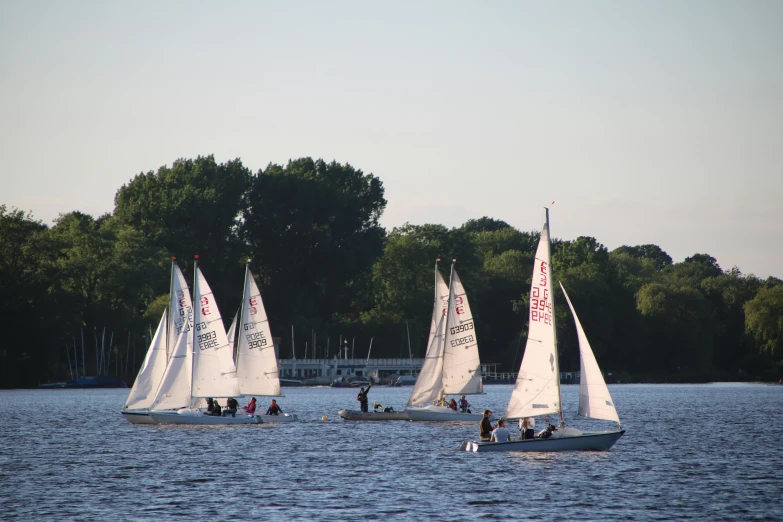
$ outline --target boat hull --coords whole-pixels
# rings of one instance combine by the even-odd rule
[[[155,422],[152,418],[147,410],[124,410],[120,412],[128,422],[132,424],[155,424]]]
[[[345,420],[358,421],[378,421],[401,420],[410,420],[406,412],[364,412],[353,410],[347,410],[343,409],[338,411],[338,415]]]
[[[456,412],[450,408],[430,405],[430,406],[417,407],[409,406],[404,409],[411,421],[457,422],[478,422],[483,418],[483,414],[479,413],[466,413]]]
[[[295,415],[285,413],[287,414],[271,415],[254,415],[259,419],[265,424],[268,423],[286,423],[298,421],[298,417]]]
[[[568,451],[605,451],[610,449],[625,432],[625,430],[591,433],[583,433],[572,436],[567,435],[560,437],[555,436],[545,439],[516,440],[505,442],[490,442],[468,441],[462,444],[461,449],[474,453],[483,452],[545,452]]]
[[[192,412],[180,413],[182,412],[150,412],[150,415],[157,424],[176,425],[231,425],[254,424],[262,424],[262,420],[257,416],[237,413],[236,417],[227,416],[225,417],[219,416],[212,416],[196,414]]]

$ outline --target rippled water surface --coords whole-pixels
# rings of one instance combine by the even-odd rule
[[[618,385],[610,388],[627,432],[611,451],[527,454],[503,453],[471,454],[457,451],[461,441],[475,437],[479,428],[473,424],[390,422],[343,422],[337,415],[338,408],[356,408],[355,389],[284,388],[285,397],[279,400],[285,411],[298,414],[301,422],[285,425],[214,427],[129,425],[119,413],[129,390],[0,390],[0,520],[430,520],[676,520],[783,520],[783,386],[716,384],[711,385]],[[487,386],[487,394],[470,398],[476,408],[504,412],[512,386]],[[372,388],[369,399],[402,409],[412,388]],[[577,410],[578,386],[563,386],[563,400],[569,413]],[[572,425],[599,428],[610,427],[574,421]]]

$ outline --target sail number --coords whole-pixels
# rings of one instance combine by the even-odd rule
[[[451,344],[452,347],[456,347],[465,344],[472,342],[473,342],[474,338],[473,335],[469,335],[461,338],[451,340],[450,344]]]
[[[474,328],[473,321],[470,321],[470,322],[452,327],[451,326],[450,331],[451,335],[455,335],[455,334],[471,330],[475,329]]]
[[[197,336],[199,345],[199,349],[202,350],[209,348],[214,348],[218,346],[216,332],[217,331],[213,330]]]
[[[552,304],[550,297],[549,290],[545,287],[542,292],[539,287],[533,287],[532,289],[530,301],[530,321],[541,322],[547,325],[552,325]]]
[[[256,333],[247,334],[246,339],[248,343],[248,348],[251,349],[257,348],[261,348],[267,345],[267,340],[263,332],[254,332]]]

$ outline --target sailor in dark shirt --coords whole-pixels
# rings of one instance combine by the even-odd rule
[[[484,410],[484,416],[480,423],[480,441],[490,441],[493,428],[489,419],[492,412],[489,410]]]
[[[372,385],[371,381],[366,390],[362,387],[358,395],[357,394],[357,399],[360,403],[362,412],[368,412],[368,400],[367,395]]]

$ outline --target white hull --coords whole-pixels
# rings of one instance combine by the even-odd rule
[[[132,424],[155,424],[155,421],[151,417],[148,410],[122,410],[121,413],[128,422]]]
[[[447,407],[430,405],[421,407],[409,406],[404,409],[411,421],[425,421],[448,422],[478,422],[483,418],[483,414],[479,413],[465,413],[457,412]]]
[[[377,421],[400,420],[409,420],[409,417],[406,412],[364,412],[353,410],[344,410],[339,410],[338,415],[345,420],[358,421]]]
[[[254,415],[250,415],[237,413],[236,417],[208,416],[192,410],[181,410],[178,412],[150,412],[150,415],[156,423],[161,424],[192,425],[230,425],[253,424],[261,424],[262,420]]]
[[[255,415],[255,417],[259,419],[264,423],[286,423],[298,421],[298,417],[295,415],[284,413],[286,414],[272,415]]]
[[[605,432],[569,434],[568,429],[563,436],[554,435],[546,439],[515,440],[506,442],[484,442],[472,441],[464,442],[460,449],[475,453],[492,451],[501,452],[509,451],[520,452],[544,452],[567,451],[602,451],[609,450],[625,432],[624,430]]]

